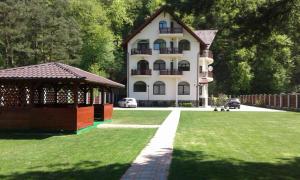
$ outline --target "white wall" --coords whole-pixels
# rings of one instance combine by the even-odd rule
[[[163,38],[159,38],[159,22],[163,20],[167,21],[168,27],[170,26],[171,16],[167,13],[162,13],[152,21],[152,22],[133,38],[129,42],[127,47],[129,56],[129,70],[129,78],[128,76],[129,84],[128,91],[130,97],[134,97],[138,100],[148,100],[148,92],[133,92],[133,84],[138,81],[144,81],[149,87],[149,100],[175,100],[176,96],[176,78],[178,83],[182,81],[187,81],[190,85],[190,95],[178,95],[178,100],[196,100],[197,96],[196,94],[197,76],[197,67],[198,55],[200,51],[200,43],[191,35],[185,30],[183,32],[183,37],[173,38],[174,43],[174,47],[178,47],[176,42],[184,39],[190,41],[191,45],[191,51],[184,51],[184,55],[183,58],[159,58],[159,54],[158,50],[153,50],[153,44],[156,39],[163,39],[166,41],[167,47],[170,47],[170,41],[173,39],[169,37]],[[182,76],[178,76],[177,78],[173,76],[165,77],[159,76],[159,71],[153,71],[153,65],[154,61],[159,59],[163,59],[166,63],[166,69],[170,69],[170,63],[173,59],[175,70],[177,67],[176,61],[177,63],[181,60],[186,60],[190,62],[190,71],[184,71]],[[152,50],[152,55],[150,56],[139,57],[131,56],[130,53],[132,48],[136,48],[137,41],[143,39],[148,39],[150,43],[150,47]],[[147,60],[149,63],[149,68],[152,69],[152,76],[131,76],[131,69],[137,69],[137,62],[143,59]],[[153,84],[157,81],[163,81],[166,85],[166,95],[153,95]],[[180,26],[174,22],[174,27]]]

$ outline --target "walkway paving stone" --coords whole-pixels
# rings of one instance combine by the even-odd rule
[[[161,126],[159,125],[145,125],[129,124],[100,124],[96,127],[101,128],[158,128]]]
[[[122,177],[121,179],[124,180],[166,180],[168,176],[170,164],[171,163],[173,148],[173,144],[180,116],[180,110],[175,109],[170,113],[166,119],[159,128],[154,136],[149,143],[141,152],[134,161],[131,166]]]

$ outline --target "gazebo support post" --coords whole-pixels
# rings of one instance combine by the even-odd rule
[[[74,83],[73,87],[74,101],[74,106],[75,108],[78,107],[78,83]]]
[[[104,105],[105,103],[105,93],[103,88],[101,88],[101,104]]]
[[[89,89],[90,91],[90,105],[93,105],[94,103],[94,99],[93,88],[91,85]]]

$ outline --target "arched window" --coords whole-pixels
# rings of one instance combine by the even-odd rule
[[[137,65],[137,69],[140,70],[148,70],[149,69],[149,65],[148,61],[144,60],[139,60],[141,61],[138,61]]]
[[[159,29],[162,29],[167,28],[167,22],[165,21],[160,21],[159,24]]]
[[[166,46],[166,41],[162,39],[158,39],[154,41],[154,50],[160,50],[161,48],[165,48]]]
[[[154,63],[154,70],[165,70],[166,69],[166,65],[165,61],[161,60],[156,60]]]
[[[190,93],[190,87],[189,83],[185,82],[180,82],[178,85],[178,95],[189,95]]]
[[[188,40],[182,39],[184,40],[180,40],[179,43],[179,50],[182,51],[190,50],[190,42]]]
[[[179,62],[178,65],[178,70],[181,71],[190,71],[190,65],[189,61],[185,60],[183,60]]]
[[[134,83],[134,92],[146,92],[146,83],[142,81],[138,81]]]
[[[148,40],[142,39],[144,40],[139,40],[137,43],[137,49],[142,50],[149,49],[149,40]]]
[[[158,81],[154,83],[153,86],[153,94],[156,95],[165,95],[165,83],[161,82],[162,81]]]

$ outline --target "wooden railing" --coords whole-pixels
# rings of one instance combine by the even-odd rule
[[[131,55],[141,54],[152,55],[152,49],[140,49],[134,48],[132,49],[131,50]]]
[[[139,69],[132,69],[131,71],[131,75],[152,75],[152,70],[150,69],[144,69],[146,70],[142,69],[143,70]]]
[[[183,28],[181,27],[175,27],[171,28],[167,27],[165,28],[160,28],[159,30],[161,35],[162,34],[174,34],[183,33]]]
[[[200,57],[208,57],[213,59],[213,55],[212,51],[208,50],[202,50],[200,54]]]
[[[183,73],[183,72],[176,69],[172,69],[174,70],[160,70],[160,75],[182,75]]]
[[[206,77],[213,78],[213,72],[211,71],[207,71],[209,72],[202,72],[200,73],[200,77]]]
[[[160,48],[160,54],[181,54],[184,52],[178,48]]]

